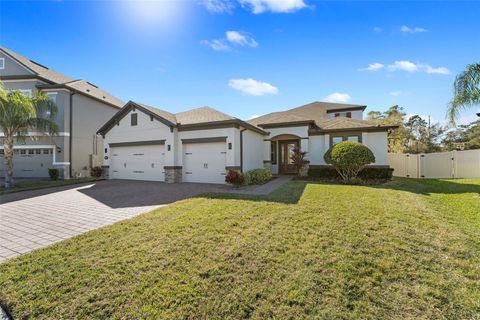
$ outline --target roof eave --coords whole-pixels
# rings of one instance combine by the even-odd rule
[[[365,131],[369,132],[376,131],[387,131],[391,129],[395,129],[399,127],[400,126],[393,125],[391,126],[379,126],[357,127],[340,128],[330,129],[321,129],[323,128],[315,129],[311,129],[309,130],[309,134],[318,134],[333,133],[337,132],[354,131]]]

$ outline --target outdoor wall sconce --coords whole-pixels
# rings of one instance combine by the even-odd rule
[[[231,150],[232,148],[232,144],[230,141],[228,144],[228,149]]]
[[[171,151],[171,145],[167,145],[167,151]]]

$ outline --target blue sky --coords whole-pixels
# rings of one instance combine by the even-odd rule
[[[368,110],[384,110],[395,103],[403,106],[408,114],[431,115],[434,120],[444,121],[447,103],[452,98],[452,85],[455,75],[464,69],[467,64],[480,61],[480,2],[358,1],[262,0],[93,1],[0,1],[0,44],[71,77],[87,79],[126,101],[135,100],[174,112],[207,105],[244,119],[274,111],[283,110],[316,100],[326,100],[368,105]],[[473,113],[480,108],[474,108],[461,114],[460,123],[475,120]]]

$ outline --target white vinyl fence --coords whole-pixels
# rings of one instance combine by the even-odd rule
[[[422,154],[411,154],[389,153],[388,158],[390,167],[394,168],[393,175],[399,177],[422,178],[469,178],[480,177],[480,150],[468,150],[464,151],[457,151]]]

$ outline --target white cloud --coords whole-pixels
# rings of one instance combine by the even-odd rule
[[[201,43],[208,46],[214,50],[217,51],[221,51],[225,52],[227,51],[231,51],[231,47],[224,41],[226,40],[219,39],[215,39],[213,40],[205,40],[201,41]]]
[[[377,63],[372,63],[367,66],[369,67],[359,69],[359,71],[377,71],[383,68],[384,66],[383,64],[376,62]]]
[[[388,65],[388,70],[391,71],[395,71],[400,70],[408,72],[415,72],[419,70],[418,66],[414,63],[407,60],[399,60],[401,61],[396,61],[392,64]]]
[[[251,37],[246,33],[241,31],[227,31],[226,34],[226,40],[235,45],[240,46],[257,47],[258,43]]]
[[[394,97],[396,97],[400,96],[402,92],[400,91],[394,91],[390,92],[390,95]]]
[[[238,0],[242,7],[246,7],[252,10],[253,14],[258,14],[266,12],[283,13],[287,13],[296,11],[304,8],[307,6],[303,0]]]
[[[383,31],[382,28],[381,28],[377,26],[373,28],[373,31],[376,33],[381,33]]]
[[[255,80],[256,79],[249,78],[247,79],[231,79],[228,84],[232,88],[241,92],[245,95],[257,96],[261,96],[269,94],[278,94],[278,88],[268,83]]]
[[[418,27],[411,28],[405,25],[404,25],[400,27],[400,31],[404,33],[421,33],[428,32],[428,30],[424,28]]]
[[[430,66],[431,65],[424,65],[423,67],[426,73],[431,74],[441,74],[446,75],[450,74],[450,70],[445,67],[439,67],[435,68]]]
[[[388,70],[393,72],[399,70],[409,72],[411,73],[416,72],[424,72],[428,74],[439,74],[446,75],[450,74],[449,68],[443,67],[433,67],[427,64],[417,64],[407,60],[402,60],[400,61],[396,61],[392,64],[388,65]]]
[[[232,46],[241,47],[245,47],[245,46],[254,48],[258,46],[258,44],[248,33],[241,31],[227,31],[225,34],[225,38],[209,40],[205,40],[201,41],[201,43],[208,46],[214,50],[219,51],[227,52],[232,50]]]
[[[215,13],[231,13],[233,9],[235,6],[232,0],[200,0],[199,3],[203,5],[208,11]]]
[[[323,98],[325,99],[322,99],[327,102],[338,103],[344,103],[348,102],[351,98],[352,97],[348,94],[344,93],[335,92]]]

